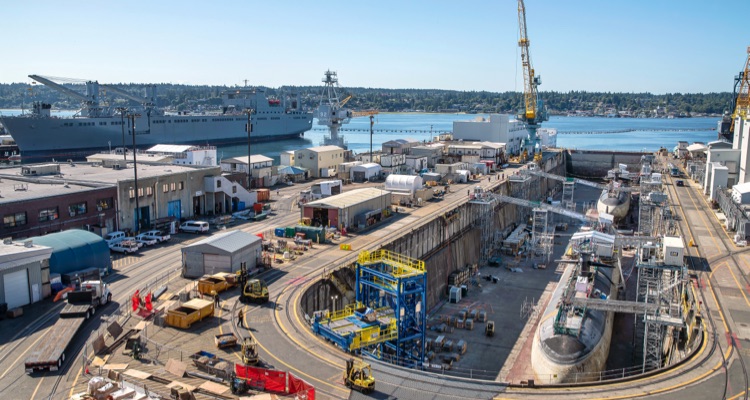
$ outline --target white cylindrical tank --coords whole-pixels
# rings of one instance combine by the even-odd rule
[[[413,194],[419,189],[423,187],[423,181],[421,177],[416,175],[401,175],[391,174],[386,179],[385,190],[400,192],[410,192],[408,193]]]

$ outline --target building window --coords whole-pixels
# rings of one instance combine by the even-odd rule
[[[166,193],[169,191],[169,187],[167,183],[163,184],[163,192]]]
[[[172,182],[170,185],[170,187],[171,191],[175,191],[176,189],[176,183]]]
[[[183,190],[184,188],[184,181],[180,181],[179,184],[179,190]]]
[[[216,183],[217,188],[221,188],[221,181],[219,180],[217,180]]]
[[[138,197],[143,197],[144,195],[144,189],[143,187],[139,187],[138,190]]]
[[[128,189],[128,193],[129,199],[134,199],[135,195],[135,189],[131,187]]]
[[[108,198],[104,199],[99,199],[96,204],[97,204],[97,210],[100,211],[112,208],[113,204],[113,199],[111,198]]]
[[[149,187],[146,187],[146,195],[148,196],[152,196],[153,194],[153,188],[151,186],[147,186]]]
[[[3,217],[4,223],[4,228],[11,228],[26,225],[27,222],[26,217],[26,212],[21,212],[13,214],[7,215]]]
[[[85,214],[87,211],[87,203],[85,202],[80,202],[82,203],[73,204],[69,205],[69,213],[71,217],[73,216]]]
[[[51,221],[54,220],[58,219],[58,209],[59,208],[55,207],[53,208],[43,209],[39,211],[39,222]]]
[[[237,186],[235,185],[234,184],[232,188],[232,192],[233,194],[237,193]]]

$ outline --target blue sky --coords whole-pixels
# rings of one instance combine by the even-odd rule
[[[81,1],[18,1],[2,6],[4,41],[0,58],[0,82],[30,82],[29,74],[99,80],[103,83],[170,83],[240,85],[246,78],[251,86],[319,85],[325,69],[337,70],[342,87],[419,88],[501,91],[522,91],[516,0],[479,1],[241,1],[130,1],[121,2]],[[526,0],[527,22],[533,65],[542,78],[541,90],[568,90],[673,93],[732,91],[733,77],[744,67],[750,38],[745,1],[637,0],[574,0],[568,1]]]

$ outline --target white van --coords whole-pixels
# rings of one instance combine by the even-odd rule
[[[180,231],[191,233],[204,233],[209,231],[209,223],[202,221],[194,221],[190,220],[192,221],[187,221],[181,224],[179,228]]]
[[[104,239],[110,247],[124,240],[126,236],[125,232],[119,231],[114,231],[105,235]]]

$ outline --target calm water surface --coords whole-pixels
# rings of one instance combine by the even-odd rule
[[[699,142],[707,143],[716,139],[716,125],[719,118],[643,119],[634,118],[562,117],[554,116],[542,126],[558,129],[558,147],[598,150],[655,151],[662,147],[672,149],[678,141]],[[452,131],[453,121],[472,120],[489,116],[478,114],[391,113],[376,115],[374,122],[373,149],[380,149],[383,143],[394,139],[409,138],[426,141],[440,133]],[[265,143],[252,143],[252,153],[263,154],[278,160],[281,152],[319,145],[328,132],[314,120],[312,130],[305,132],[303,138]],[[369,118],[355,118],[345,125],[340,133],[347,141],[350,149],[357,153],[370,151]],[[217,144],[219,158],[226,158],[247,155],[247,145],[227,145]],[[21,110],[0,110],[1,115],[17,115]],[[58,111],[56,115],[65,116],[73,115],[74,111]],[[589,134],[572,134],[580,131],[593,132]],[[600,133],[625,130],[629,132],[613,133]]]

